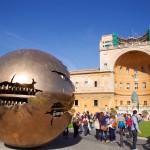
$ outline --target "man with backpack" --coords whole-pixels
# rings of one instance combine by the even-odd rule
[[[138,120],[137,115],[137,111],[135,110],[133,110],[133,114],[131,120],[132,118],[132,126],[131,127],[133,139],[133,150],[139,150],[136,148],[137,138],[138,132],[141,133],[141,131],[139,129]]]

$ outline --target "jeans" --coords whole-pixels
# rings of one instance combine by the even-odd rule
[[[137,131],[136,130],[132,130],[133,140],[133,149],[136,149],[137,137]]]
[[[107,139],[107,131],[104,131],[100,130],[100,139],[101,141],[104,140],[106,141]]]
[[[84,131],[84,135],[85,137],[88,133],[89,135],[89,129],[87,125],[83,125]]]
[[[110,141],[115,141],[116,136],[115,135],[115,129],[114,129],[110,127],[109,130],[110,137]]]
[[[129,137],[131,138],[132,136],[131,126],[128,126]]]
[[[98,141],[99,137],[100,129],[96,129],[96,135],[95,136]]]

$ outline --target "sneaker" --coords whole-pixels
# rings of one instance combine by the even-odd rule
[[[102,144],[103,143],[106,141],[102,140]]]
[[[117,143],[115,142],[117,141],[113,140],[114,143]]]
[[[131,149],[134,150],[139,150],[137,149]]]
[[[109,140],[106,140],[106,143],[109,143]]]

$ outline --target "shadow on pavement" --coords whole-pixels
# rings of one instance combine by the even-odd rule
[[[144,144],[142,145],[144,149],[145,150],[150,150],[150,135],[147,139],[146,144]]]
[[[82,137],[80,135],[76,138],[73,138],[73,133],[69,133],[68,137],[67,138],[63,137],[62,133],[59,137],[58,137],[52,141],[48,143],[47,144],[40,147],[30,148],[25,148],[27,149],[23,148],[18,148],[14,147],[4,144],[5,146],[11,149],[26,150],[44,150],[57,149],[71,146],[76,144],[81,141]]]

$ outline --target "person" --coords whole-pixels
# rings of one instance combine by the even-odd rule
[[[126,121],[123,113],[119,115],[118,118],[118,126],[120,134],[120,147],[123,147],[123,135],[125,135],[124,131],[125,133],[125,127]]]
[[[107,134],[108,128],[108,124],[107,123],[108,117],[103,114],[105,113],[101,112],[99,116],[100,126],[100,140],[103,144],[104,142],[108,143],[109,142]]]
[[[133,114],[131,120],[132,118],[132,126],[131,127],[133,139],[133,148],[132,146],[133,150],[138,150],[136,147],[137,139],[137,135],[138,131],[140,134],[141,132],[139,129],[138,121],[137,114],[137,110],[133,110]]]
[[[123,134],[125,131],[126,121],[123,113],[119,115],[118,118],[118,127],[122,132]]]
[[[77,113],[75,117],[74,116],[72,121],[73,125],[74,133],[74,137],[75,139],[78,135],[78,131],[80,124],[79,125],[80,121],[80,117],[78,113]]]
[[[94,122],[94,127],[96,131],[96,133],[95,137],[98,141],[99,139],[100,128],[99,115],[100,113],[97,112],[94,116],[93,118]]]
[[[83,124],[84,132],[84,136],[87,136],[87,134],[90,134],[88,126],[89,126],[89,120],[87,114],[86,114],[83,119]]]
[[[91,116],[89,112],[90,111],[86,111],[86,116],[87,116],[89,121],[88,122],[88,133],[90,134],[91,129],[91,125],[90,120],[92,120]]]
[[[63,132],[63,136],[64,138],[68,138],[68,134],[69,130],[68,132],[68,126]]]
[[[110,141],[112,144],[112,142],[116,142],[115,139],[116,139],[116,135],[115,132],[116,134],[115,130],[117,126],[117,122],[114,115],[111,115],[110,118],[109,123],[110,121],[109,128]]]
[[[126,124],[127,122],[127,127],[129,134],[129,138],[132,138],[132,134],[131,130],[132,122],[131,115],[129,113],[127,116]]]

